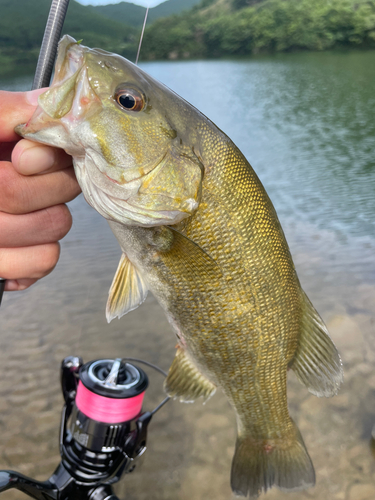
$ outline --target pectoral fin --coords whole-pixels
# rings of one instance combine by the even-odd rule
[[[210,282],[214,282],[222,277],[222,273],[218,263],[197,244],[192,240],[178,231],[171,227],[167,227],[172,233],[172,242],[166,252],[159,252],[160,257],[166,264],[170,268],[178,269],[178,274],[188,281],[190,280],[199,283],[204,275]]]
[[[168,395],[175,398],[179,398],[181,402],[192,402],[201,396],[206,401],[215,393],[216,389],[215,385],[210,382],[207,378],[203,376],[193,363],[188,358],[183,348],[178,347],[175,357],[169,370],[168,376],[164,384],[164,389]]]
[[[343,372],[341,359],[335,346],[330,338],[326,327],[319,315],[305,294],[304,295],[304,314],[302,322],[302,328],[298,347],[291,367],[294,371],[301,382],[306,385],[309,391],[313,394],[320,397],[324,396],[329,397],[337,394],[340,385],[343,379]]]
[[[137,269],[129,260],[125,254],[122,254],[118,267],[109,292],[106,310],[106,315],[108,323],[117,316],[119,318],[132,310],[138,307],[146,298],[148,290],[146,283]]]

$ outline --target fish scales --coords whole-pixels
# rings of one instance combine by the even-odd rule
[[[279,373],[286,373],[286,369],[295,352],[299,329],[299,315],[294,312],[300,310],[300,300],[296,283],[296,277],[284,236],[273,229],[274,211],[267,211],[264,207],[264,192],[258,180],[239,151],[234,147],[229,149],[227,144],[218,144],[217,136],[213,138],[201,131],[204,153],[209,156],[211,151],[220,154],[215,164],[205,170],[200,210],[183,225],[185,234],[200,245],[210,256],[215,256],[215,241],[224,241],[232,258],[227,260],[225,254],[218,253],[217,258],[223,277],[220,284],[221,294],[207,294],[208,283],[204,283],[203,296],[199,301],[200,309],[196,324],[185,333],[198,341],[189,342],[195,359],[205,358],[199,364],[205,366],[214,380],[219,378],[219,383],[230,399],[239,398],[235,405],[238,413],[240,407],[244,421],[251,414],[251,431],[253,436],[263,438],[275,436],[290,425],[287,411],[285,377],[280,377]],[[183,297],[174,308],[170,303],[169,310],[174,316],[180,318],[180,325],[186,325],[191,317],[195,316],[190,309],[186,311],[186,304],[199,297],[200,290],[196,289],[185,298],[185,284],[179,281],[175,296]],[[269,260],[263,258],[262,248],[263,244],[276,245],[284,264],[275,268]],[[228,367],[217,362],[229,363],[233,371],[229,379],[237,374],[235,386],[226,380],[220,380],[220,374],[228,375]],[[206,337],[211,336],[213,348],[208,349],[200,339],[202,326]],[[233,315],[228,310],[228,295],[237,304]],[[280,280],[288,293],[278,294]],[[181,277],[181,270],[169,269],[170,274]],[[211,358],[212,350],[220,352],[220,357]],[[211,232],[220,233],[220,237],[210,238]],[[214,198],[220,185],[220,200]],[[258,353],[255,366],[253,352]],[[268,237],[268,243],[263,236],[264,232]],[[211,164],[210,157],[204,163]],[[288,329],[288,337],[282,332]],[[248,383],[253,379],[257,384]],[[248,301],[250,295],[254,300]],[[205,199],[206,192],[209,201]]]
[[[106,312],[108,321],[141,305],[150,289],[164,309],[178,339],[178,347],[165,384],[166,393],[183,401],[206,400],[219,388],[223,390],[237,416],[238,435],[232,464],[231,487],[236,494],[254,499],[274,485],[286,490],[305,489],[315,483],[314,469],[298,429],[289,415],[286,389],[287,369],[292,368],[311,393],[320,396],[333,396],[342,381],[341,360],[324,324],[301,288],[285,238],[272,203],[250,164],[228,137],[195,108],[125,59],[98,49],[88,49],[67,36],[61,41],[52,87],[39,98],[39,106],[29,124],[17,126],[18,133],[32,140],[64,148],[73,158],[76,174],[86,199],[109,223],[123,251],[109,294]]]

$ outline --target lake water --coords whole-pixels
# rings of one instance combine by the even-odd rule
[[[375,499],[375,464],[370,445],[371,430],[375,420],[375,155],[375,52],[290,54],[259,57],[248,60],[143,63],[142,67],[192,103],[216,123],[243,151],[263,182],[276,208],[288,240],[303,287],[326,322],[343,358],[345,370],[345,382],[338,396],[331,399],[316,399],[290,375],[290,412],[299,426],[316,469],[318,485],[309,491],[288,494],[274,490],[264,495],[265,499],[370,500]],[[62,242],[62,258],[53,273],[26,292],[5,295],[0,313],[0,361],[2,380],[0,387],[0,467],[14,469],[41,479],[47,478],[59,460],[58,445],[58,425],[62,400],[59,387],[59,363],[69,354],[81,355],[85,361],[99,357],[137,356],[168,369],[174,354],[175,340],[160,308],[152,296],[137,310],[107,326],[104,314],[107,293],[120,256],[119,248],[105,221],[80,197],[70,204],[74,219],[73,229]],[[132,500],[222,500],[231,498],[229,483],[230,466],[235,440],[235,418],[224,397],[217,393],[206,405],[171,402],[155,416],[149,430],[149,448],[144,465],[124,480],[118,489],[120,497]],[[146,407],[151,408],[162,397],[161,378],[152,376],[150,393],[146,398]],[[29,89],[32,78],[1,83],[0,88]],[[3,499],[25,498],[20,493],[5,492]]]

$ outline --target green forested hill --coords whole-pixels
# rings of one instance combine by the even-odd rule
[[[261,52],[300,50],[322,50],[340,47],[375,48],[375,0],[202,0],[197,4],[198,0],[170,0],[151,10],[187,7],[196,4],[188,11],[164,17],[165,10],[158,10],[159,18],[153,21],[151,13],[150,23],[146,29],[141,55],[143,59],[214,57],[234,55],[249,55]],[[30,73],[34,70],[51,1],[47,0],[0,0],[0,76]],[[68,33],[90,46],[95,46],[119,53],[134,60],[140,33],[140,25],[129,26],[122,22],[119,14],[114,21],[102,15],[98,9],[91,6],[85,6],[71,0],[63,33]]]
[[[201,57],[213,57],[229,55],[249,55],[263,51],[321,50],[339,47],[375,47],[375,0],[203,0],[201,4],[187,13],[157,20],[146,30],[142,57],[151,59]]]
[[[0,75],[18,74],[34,71],[51,3],[51,0],[0,0]],[[109,20],[91,9],[71,0],[69,6],[63,32],[69,34],[78,39],[83,39],[86,45],[104,47],[108,50],[124,54],[130,58],[134,57],[136,43],[139,37],[139,29]]]
[[[113,4],[96,6],[92,6],[92,8],[95,12],[99,13],[108,18],[134,26],[141,26],[143,23],[145,15],[145,8],[135,4],[126,2],[121,2],[117,4]],[[166,17],[174,14],[178,14],[184,11],[191,9],[194,5],[198,4],[202,0],[168,0],[150,9],[148,15],[148,22],[152,23],[155,20],[162,17]]]

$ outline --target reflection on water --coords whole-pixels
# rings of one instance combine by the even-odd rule
[[[246,61],[211,61],[144,63],[143,67],[198,107],[229,135],[246,155],[258,173],[277,209],[293,254],[302,284],[327,323],[345,363],[345,383],[339,395],[331,400],[312,397],[290,374],[290,412],[300,428],[316,468],[317,486],[307,492],[287,494],[272,489],[265,499],[372,500],[375,496],[375,462],[368,444],[375,419],[375,264],[374,191],[375,171],[374,106],[375,52],[351,53],[296,54],[261,57]],[[59,364],[64,355],[77,354],[87,360],[102,356],[137,356],[158,364],[166,370],[173,357],[175,341],[161,310],[152,297],[139,309],[107,326],[104,315],[106,296],[121,252],[106,223],[80,198],[71,203],[75,226],[62,243],[62,258],[54,273],[25,293],[6,294],[0,314],[1,334],[0,467],[17,469],[41,479],[48,476],[58,461],[58,423],[62,398],[59,392]],[[157,414],[150,427],[149,450],[143,467],[127,478],[120,489],[122,496],[132,500],[230,499],[229,473],[235,438],[234,416],[223,396],[217,393],[207,404],[184,405],[173,401]],[[161,379],[153,378],[147,404],[150,409],[161,397]],[[22,499],[22,494],[6,492],[3,499]],[[29,88],[29,80],[12,82],[20,88]]]

